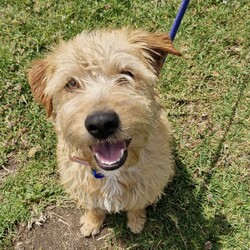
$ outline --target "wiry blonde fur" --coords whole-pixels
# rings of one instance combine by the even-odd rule
[[[105,217],[106,212],[116,212],[124,210],[128,212],[128,225],[133,232],[138,233],[143,229],[145,221],[145,207],[155,202],[162,195],[164,188],[174,174],[173,160],[170,143],[170,131],[166,116],[158,103],[155,88],[163,61],[167,53],[181,55],[174,48],[171,41],[165,33],[150,33],[139,30],[124,28],[119,30],[105,30],[90,32],[84,32],[67,42],[61,42],[43,59],[34,62],[29,72],[29,82],[36,100],[44,105],[50,118],[54,124],[58,135],[57,155],[60,175],[62,183],[71,195],[86,211],[81,221],[83,225],[81,231],[84,236],[94,235],[98,233]],[[118,134],[110,140],[117,140],[127,138],[133,138],[128,148],[128,158],[122,167],[113,171],[105,171],[97,167],[90,147],[95,141],[84,126],[84,121],[89,114],[99,110],[113,110],[119,115],[121,122],[121,127]],[[66,90],[65,85],[70,78],[75,78],[80,87],[72,91]],[[106,176],[101,179],[97,179],[92,175],[90,165]],[[76,156],[89,163],[84,165],[71,161],[71,156]],[[134,78],[121,74],[127,70],[133,72]]]

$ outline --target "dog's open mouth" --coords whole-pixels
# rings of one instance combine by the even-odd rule
[[[114,170],[120,168],[125,162],[127,158],[128,154],[127,148],[131,140],[132,139],[127,139],[129,140],[123,140],[115,142],[108,142],[108,141],[97,143],[99,144],[94,144],[91,148],[94,154],[94,158],[98,166],[104,170]]]

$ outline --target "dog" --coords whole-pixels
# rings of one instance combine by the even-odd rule
[[[171,130],[164,112],[159,103],[156,87],[161,69],[167,54],[182,55],[179,51],[175,49],[171,40],[167,34],[159,32],[153,33],[141,30],[125,27],[113,30],[105,29],[93,31],[84,31],[68,41],[62,41],[55,45],[46,56],[33,62],[28,72],[28,81],[36,101],[45,107],[47,115],[55,127],[58,139],[57,148],[57,158],[61,182],[67,191],[85,211],[80,220],[81,226],[81,234],[86,237],[95,235],[99,233],[107,213],[126,211],[129,229],[136,234],[140,233],[144,227],[146,219],[146,207],[156,202],[162,195],[165,187],[171,180],[174,174],[174,162],[171,147]]]

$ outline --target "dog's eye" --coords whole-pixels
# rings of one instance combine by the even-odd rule
[[[134,78],[134,74],[130,71],[128,70],[124,70],[126,71],[123,71],[120,73],[128,76],[132,78]]]
[[[68,80],[65,86],[66,89],[70,91],[72,91],[79,88],[80,86],[80,84],[73,78],[72,78]]]

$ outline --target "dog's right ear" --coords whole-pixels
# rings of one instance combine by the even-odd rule
[[[176,49],[175,48],[171,39],[168,34],[160,32],[153,33],[145,31],[139,30],[134,30],[130,31],[129,29],[129,41],[135,46],[143,52],[144,57],[146,60],[153,68],[157,74],[157,76],[160,72],[164,63],[167,54],[178,55],[176,56],[181,56],[181,53]]]
[[[44,93],[44,92],[47,82],[50,73],[51,74],[52,73],[47,61],[44,59],[39,59],[41,60],[34,61],[31,66],[31,67],[28,71],[28,81],[31,88],[32,93],[36,101],[44,106],[47,112],[47,117],[50,117],[52,113],[53,108],[52,103],[52,98]]]

